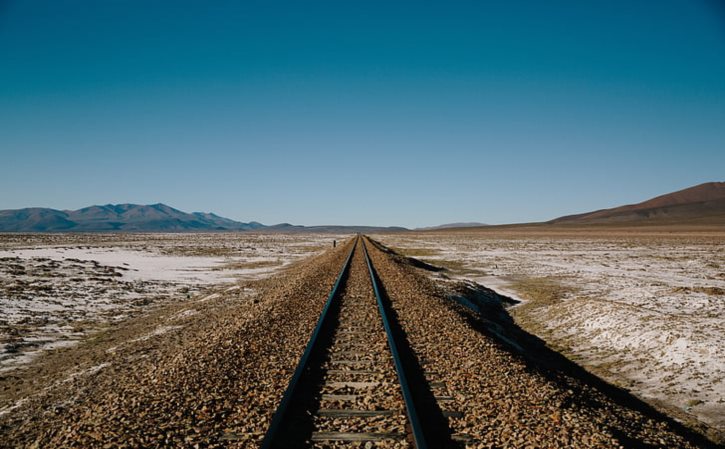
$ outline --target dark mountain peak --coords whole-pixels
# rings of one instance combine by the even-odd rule
[[[153,209],[167,213],[184,213],[179,210],[167,205],[163,203],[158,203],[148,206],[136,206],[139,207],[146,207],[153,208]]]

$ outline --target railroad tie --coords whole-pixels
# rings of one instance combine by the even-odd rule
[[[371,441],[371,442],[387,440],[404,440],[406,435],[402,433],[386,432],[363,432],[359,433],[339,432],[313,432],[311,439],[313,441],[338,441],[361,442]]]
[[[383,373],[379,371],[369,370],[353,370],[331,369],[327,371],[328,374],[341,375],[378,375]]]
[[[328,382],[324,385],[327,387],[334,388],[347,388],[360,389],[376,387],[381,386],[381,382],[371,381],[348,382],[340,381],[335,382]]]
[[[392,410],[371,410],[349,409],[321,409],[316,413],[320,416],[339,418],[371,417],[380,416],[390,416],[396,412]]]
[[[322,394],[321,399],[327,401],[355,401],[361,395],[351,394]]]
[[[372,363],[378,363],[374,360],[330,360],[330,363],[341,365],[368,365]]]

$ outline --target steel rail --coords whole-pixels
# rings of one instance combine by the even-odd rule
[[[379,310],[384,326],[390,351],[391,351],[399,381],[409,421],[411,428],[416,449],[428,449],[428,445],[410,387],[407,374],[402,362],[398,345],[389,320],[386,308],[381,296],[374,268],[369,257],[364,239],[360,239],[363,247],[363,251],[369,271],[374,292],[376,297]]]
[[[310,339],[290,381],[279,405],[273,416],[269,427],[261,444],[261,449],[272,449],[285,418],[302,376],[310,368],[309,364],[313,351],[314,351],[323,328],[333,301],[337,297],[338,290],[350,266],[354,252],[360,239],[358,235],[327,299],[319,319]]]

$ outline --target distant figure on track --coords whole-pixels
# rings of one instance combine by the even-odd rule
[[[336,246],[336,240],[333,240],[333,248],[337,247]]]

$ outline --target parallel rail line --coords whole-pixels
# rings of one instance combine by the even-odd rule
[[[261,449],[285,449],[307,447],[318,442],[351,443],[408,440],[415,449],[455,447],[446,419],[437,404],[430,385],[412,353],[369,256],[365,238],[358,235],[340,271],[315,327],[267,430],[261,445]],[[382,336],[373,337],[370,330],[381,323],[369,323],[370,311],[376,308],[359,295],[343,298],[341,293],[347,281],[356,251],[361,251],[365,261],[389,353],[394,365],[394,376],[389,368],[385,371],[378,357],[388,357],[375,352],[370,342]],[[390,409],[391,398],[386,403],[388,408],[360,409],[353,406],[363,396],[356,393],[392,385],[396,382],[405,407],[400,410]],[[315,421],[320,419],[338,421],[372,419],[369,428],[342,425],[338,431],[315,431]],[[325,381],[326,376],[352,375],[355,380]],[[348,405],[336,408],[321,408],[322,401]],[[405,426],[396,424],[403,413],[405,417]],[[362,309],[368,314],[349,316]],[[392,423],[390,429],[384,428],[387,423]],[[352,321],[352,327],[343,324]]]
[[[278,407],[276,411],[263,441],[261,447],[265,449],[270,449],[274,448],[283,428],[283,424],[288,417],[290,406],[300,386],[300,381],[304,373],[310,371],[310,363],[313,353],[317,348],[320,335],[325,327],[333,301],[337,297],[340,286],[349,269],[359,236],[356,241],[347,257],[345,262],[327,299],[320,317],[309,341]]]
[[[386,333],[388,343],[394,362],[406,408],[415,446],[418,449],[428,449],[428,445],[418,413],[416,409],[417,405],[413,397],[405,367],[400,356],[399,343],[395,338],[381,294],[376,275],[367,251],[367,248],[363,240],[363,249],[378,307]]]

